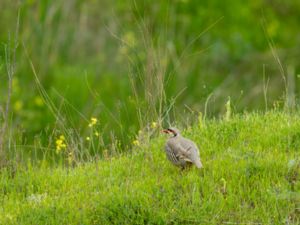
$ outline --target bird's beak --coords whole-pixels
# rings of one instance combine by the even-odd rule
[[[165,129],[160,132],[167,133],[168,135],[169,131],[169,130]]]

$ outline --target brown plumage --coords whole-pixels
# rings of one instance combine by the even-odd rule
[[[202,168],[202,164],[200,158],[199,150],[194,142],[188,139],[181,136],[179,131],[175,128],[169,128],[165,130],[162,131],[164,132],[172,135],[168,140],[165,146],[165,150],[167,157],[174,165],[183,167],[184,168],[191,164],[194,164],[198,169]]]

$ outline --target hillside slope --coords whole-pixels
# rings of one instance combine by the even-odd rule
[[[149,145],[138,147],[130,154],[99,161],[95,163],[87,163],[74,168],[51,168],[44,166],[37,168],[29,166],[13,175],[7,171],[3,171],[0,176],[0,224],[7,224],[300,224],[300,163],[299,159],[300,137],[300,116],[274,112],[270,112],[263,115],[257,114],[246,114],[232,118],[228,121],[222,120],[199,121],[195,126],[184,130],[184,135],[192,139],[201,146],[201,153],[204,169],[199,171],[195,168],[183,171],[173,166],[167,161],[163,151],[165,137],[157,137],[152,139]]]

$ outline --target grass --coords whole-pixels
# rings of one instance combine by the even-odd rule
[[[97,152],[101,153],[114,139],[120,140],[124,153],[131,142],[134,135],[149,122],[158,121],[168,112],[179,115],[185,111],[207,111],[207,116],[212,117],[224,112],[225,101],[229,95],[237,113],[246,110],[261,110],[272,106],[275,101],[282,98],[282,93],[285,87],[282,77],[282,67],[278,65],[278,61],[288,68],[291,79],[287,79],[290,96],[300,95],[297,83],[300,70],[298,61],[292,59],[297,58],[299,50],[298,25],[300,6],[297,0],[269,2],[264,0],[250,1],[236,0],[225,3],[219,0],[188,0],[164,1],[135,0],[111,1],[62,0],[52,1],[26,0],[22,1],[0,0],[0,82],[2,86],[0,93],[0,104],[2,108],[7,99],[7,65],[12,64],[15,68],[12,83],[11,114],[10,112],[12,130],[23,132],[23,138],[17,144],[22,145],[34,145],[35,137],[40,136],[46,146],[50,144],[48,130],[54,130],[58,115],[53,115],[49,109],[49,102],[43,102],[44,98],[40,91],[42,87],[65,120],[64,124],[68,129],[72,127],[82,135],[85,131],[82,122],[82,115],[88,118],[95,116],[99,118],[101,131],[103,130],[104,147]],[[41,85],[37,85],[32,66]],[[293,98],[289,97],[289,102],[293,104]],[[274,60],[274,52],[279,54]],[[15,58],[13,53],[16,47]]]
[[[0,49],[0,77],[3,87],[0,91],[0,124],[4,124],[0,136],[0,224],[300,224],[300,161],[299,157],[300,137],[300,116],[297,111],[289,114],[272,110],[264,114],[248,113],[232,116],[232,112],[238,113],[244,110],[279,108],[292,111],[296,109],[298,63],[285,57],[295,56],[299,47],[296,25],[299,12],[299,5],[296,0],[280,5],[283,10],[279,10],[278,5],[261,0],[246,4],[242,0],[223,5],[220,0],[192,1],[157,2],[149,1],[73,1],[69,0],[43,1],[28,0],[17,3],[6,0],[0,0],[3,11],[0,15],[0,41],[3,45]],[[204,169],[199,171],[195,168],[183,171],[173,166],[167,161],[163,151],[165,139],[155,127],[171,123],[176,120],[186,128],[183,133],[201,146],[201,153]],[[198,111],[205,112],[192,127],[187,126],[196,118]],[[225,114],[224,118],[209,119],[221,114]],[[99,122],[89,127],[92,118]],[[284,66],[288,68],[285,75]]]
[[[205,168],[200,171],[195,168],[183,171],[173,166],[167,161],[163,151],[165,137],[156,134],[149,142],[133,148],[131,152],[117,156],[108,156],[104,159],[79,165],[75,167],[50,167],[46,161],[41,161],[39,166],[33,166],[29,163],[25,166],[14,171],[7,169],[0,172],[0,224],[168,224],[300,224],[300,162],[299,158],[300,138],[300,117],[297,113],[289,114],[274,111],[263,114],[253,113],[233,116],[225,119],[204,120],[200,117],[198,123],[192,127],[188,127],[183,133],[201,146],[201,157]]]

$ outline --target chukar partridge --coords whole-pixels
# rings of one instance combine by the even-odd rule
[[[165,133],[173,135],[168,139],[168,140],[165,146],[165,150],[167,157],[173,164],[177,166],[181,166],[183,168],[187,167],[189,165],[194,164],[198,169],[202,168],[202,164],[200,158],[199,150],[194,142],[186,138],[182,137],[178,129],[174,128],[169,128],[162,131]]]

